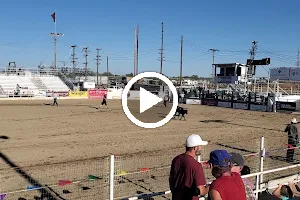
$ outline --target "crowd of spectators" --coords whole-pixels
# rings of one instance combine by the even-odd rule
[[[169,183],[172,194],[172,200],[199,200],[200,197],[204,197],[208,200],[255,200],[256,196],[254,192],[255,188],[255,184],[250,179],[241,177],[244,175],[250,174],[250,168],[246,166],[242,155],[234,152],[228,152],[225,150],[215,150],[210,153],[209,160],[206,165],[211,169],[211,172],[215,179],[211,183],[207,183],[202,164],[195,159],[196,156],[201,154],[201,148],[209,143],[203,140],[199,135],[194,134],[186,137],[186,151],[183,153],[175,157],[172,161],[169,179]],[[293,195],[289,186],[281,186],[274,190],[273,196],[276,198],[285,200],[292,199]]]

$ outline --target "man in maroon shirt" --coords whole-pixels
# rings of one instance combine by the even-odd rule
[[[212,200],[246,200],[246,194],[244,184],[239,174],[235,172],[231,172],[232,163],[231,159],[232,159],[228,152],[225,150],[215,150],[210,153],[210,158],[208,162],[212,165],[212,174],[216,179],[211,184],[209,188],[209,199]]]
[[[170,172],[169,183],[172,194],[172,200],[199,200],[199,195],[202,196],[206,195],[208,193],[208,189],[206,186],[206,182],[204,172],[201,164],[195,160],[195,156],[201,154],[201,146],[209,144],[207,141],[203,141],[199,135],[194,134],[187,137],[186,142],[186,152],[177,156],[173,159]]]

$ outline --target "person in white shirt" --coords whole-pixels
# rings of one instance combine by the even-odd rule
[[[56,104],[58,107],[57,98],[57,94],[55,93],[53,93],[53,105],[51,106],[54,106]]]

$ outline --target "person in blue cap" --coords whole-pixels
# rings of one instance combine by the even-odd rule
[[[216,179],[211,184],[209,188],[209,199],[212,200],[246,200],[246,194],[244,184],[239,173],[231,172],[232,163],[231,159],[231,155],[225,150],[215,150],[210,153],[210,158],[208,162],[212,167],[212,174]]]

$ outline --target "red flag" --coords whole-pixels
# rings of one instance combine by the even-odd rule
[[[56,22],[56,13],[55,12],[50,16],[53,18],[54,22]]]

